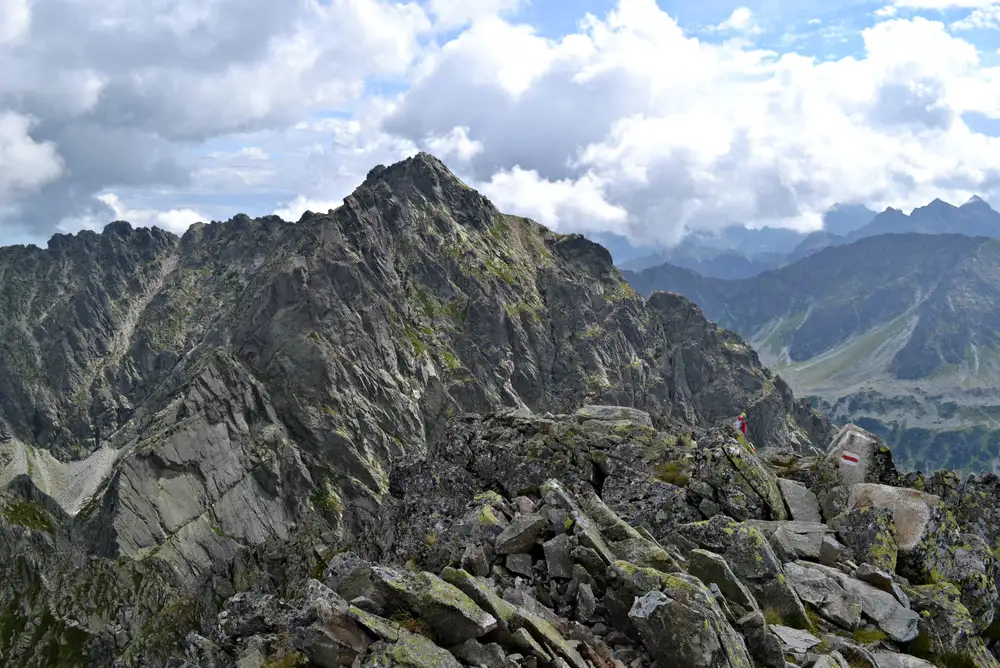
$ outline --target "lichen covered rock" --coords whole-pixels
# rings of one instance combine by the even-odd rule
[[[838,537],[852,551],[856,561],[869,564],[875,568],[891,572],[895,571],[897,558],[896,529],[892,509],[875,506],[865,506],[853,509],[838,522]]]
[[[661,591],[651,591],[636,599],[628,615],[653,657],[664,665],[688,666],[692,668],[752,668],[753,664],[742,638],[728,623],[709,592],[700,581],[691,576],[679,574],[667,577]]]
[[[750,590],[759,604],[760,608],[789,626],[800,628],[811,628],[811,623],[800,600],[787,581],[780,563],[762,533],[754,527],[741,524],[723,516],[717,516],[710,520],[681,526],[677,530],[683,537],[704,549],[717,553],[723,557],[736,575]]]

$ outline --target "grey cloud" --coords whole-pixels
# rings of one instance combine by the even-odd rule
[[[457,125],[471,127],[470,138],[483,142],[486,150],[471,160],[471,170],[476,179],[487,180],[498,170],[518,165],[524,169],[537,171],[543,178],[555,180],[579,175],[579,170],[570,168],[567,163],[587,144],[602,140],[616,119],[642,110],[636,104],[636,88],[633,82],[612,72],[595,78],[585,84],[572,82],[574,72],[566,68],[553,69],[536,82],[518,98],[513,99],[497,87],[469,81],[466,64],[459,58],[450,58],[432,75],[409,90],[401,106],[383,122],[385,130],[419,143],[428,137],[444,135]]]
[[[395,75],[408,65],[416,49],[416,31],[396,29],[409,19],[354,9],[364,1],[373,6],[377,0],[334,0],[325,11],[340,12],[325,23],[308,14],[311,0],[290,3],[271,0],[127,0],[105,3],[80,2],[76,0],[34,0],[30,34],[17,44],[0,44],[0,111],[12,110],[37,120],[30,137],[54,142],[65,165],[64,175],[37,193],[14,201],[0,201],[0,212],[18,209],[14,217],[0,213],[0,243],[25,226],[43,236],[64,218],[109,213],[92,195],[106,188],[185,187],[196,169],[190,149],[208,138],[269,129],[281,130],[309,115],[315,105],[350,104],[369,74]],[[405,10],[385,2],[383,11],[400,13]]]
[[[471,159],[470,168],[476,180],[488,181],[495,172],[518,165],[550,180],[579,177],[587,168],[569,166],[586,145],[603,141],[618,120],[638,113],[660,113],[648,107],[648,85],[620,70],[609,71],[581,85],[572,79],[578,71],[567,66],[549,71],[520,96],[513,99],[499,88],[472,81],[465,63],[458,57],[444,61],[437,71],[408,91],[400,107],[383,122],[385,130],[419,142],[429,136],[441,136],[457,125],[470,127],[470,138],[483,142],[484,151]],[[749,137],[739,134],[730,151],[708,169],[715,177],[712,183],[696,180],[691,174],[701,170],[683,150],[676,150],[650,166],[647,183],[639,186],[626,182],[614,182],[606,194],[609,202],[623,207],[630,213],[629,235],[643,242],[676,243],[684,232],[683,222],[692,202],[701,203],[694,221],[700,229],[721,228],[748,217],[746,205],[727,202],[727,186],[754,193],[751,219],[794,218],[809,199],[820,196],[816,185],[804,180],[789,183],[777,165],[754,165]]]
[[[887,82],[878,87],[875,101],[869,112],[869,117],[874,124],[885,126],[915,125],[933,129],[946,129],[958,118],[953,110],[948,107],[945,99],[946,93],[942,82],[931,79],[922,79],[917,81]]]
[[[744,218],[761,220],[796,216],[809,199],[816,196],[815,185],[806,181],[788,182],[777,165],[764,163],[751,168],[747,167],[748,158],[753,148],[746,132],[738,133],[729,152],[719,157],[708,169],[715,176],[713,184],[693,178],[692,174],[701,169],[686,151],[678,150],[652,164],[647,177],[651,186],[629,188],[616,185],[612,202],[627,207],[632,217],[629,233],[637,240],[648,243],[659,242],[669,245],[680,241],[690,222],[698,229],[720,229]],[[684,215],[693,200],[704,204],[697,209],[696,221],[685,221]],[[732,201],[731,192],[752,193],[752,201]]]
[[[679,83],[676,105],[650,94],[651,82],[605,61],[608,71],[581,84],[574,78],[584,73],[576,63],[559,63],[516,98],[502,90],[489,67],[483,68],[458,45],[450,45],[437,68],[408,91],[394,113],[383,122],[383,129],[420,143],[460,126],[468,126],[470,139],[481,141],[484,149],[470,160],[469,167],[475,179],[487,183],[496,172],[520,166],[550,181],[579,178],[589,168],[605,182],[603,195],[608,202],[629,211],[629,233],[636,239],[669,243],[684,233],[683,222],[700,229],[715,229],[737,222],[765,222],[773,224],[815,213],[844,198],[906,198],[920,189],[910,174],[888,173],[885,187],[879,185],[880,174],[860,186],[837,160],[837,148],[823,144],[822,117],[805,104],[792,105],[775,90],[772,127],[758,125],[750,135],[738,136],[728,152],[706,165],[707,153],[696,160],[680,149],[619,146],[609,134],[617,120],[636,115],[655,117],[688,112],[697,104],[698,85]],[[957,116],[946,104],[943,82],[925,77],[913,82],[901,76],[881,84],[873,101],[845,101],[845,112],[830,125],[844,122],[878,130],[887,140],[953,128]],[[648,168],[646,183],[636,184],[619,176],[625,167],[617,157],[595,157],[592,165],[572,166],[586,146],[603,143],[611,156],[618,150],[642,163],[650,152],[666,154]],[[757,91],[751,101],[747,124],[758,124],[758,105],[764,93]],[[747,68],[741,81],[765,83],[769,75]],[[788,133],[803,133],[803,137],[781,137],[783,116],[787,111]],[[740,108],[740,87],[733,86],[734,99],[719,102]],[[681,62],[666,62],[663,68],[685,67]],[[807,86],[788,95],[809,95]],[[871,170],[866,160],[858,160],[859,169]],[[717,85],[730,86],[723,74]],[[565,214],[559,224],[573,224]]]

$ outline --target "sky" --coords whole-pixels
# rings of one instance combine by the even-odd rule
[[[0,244],[45,243],[53,233],[97,229],[118,218],[182,233],[193,222],[275,213],[294,222],[304,211],[336,208],[376,164],[391,164],[424,149],[507,212],[526,215],[558,231],[616,232],[644,244],[674,244],[692,230],[715,230],[734,222],[817,230],[822,213],[837,202],[909,209],[939,198],[960,204],[976,193],[1000,209],[1000,0],[409,0],[0,0]]]

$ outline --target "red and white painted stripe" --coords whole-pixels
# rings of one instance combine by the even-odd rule
[[[850,465],[858,465],[860,458],[858,454],[846,451],[843,451],[841,457],[843,461]]]

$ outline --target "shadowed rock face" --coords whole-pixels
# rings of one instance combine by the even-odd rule
[[[423,154],[393,166],[376,168],[336,212],[306,215],[295,225],[270,217],[194,226],[183,238],[114,222],[103,232],[54,237],[48,250],[13,248],[0,251],[5,294],[0,303],[0,419],[5,480],[22,473],[78,519],[78,531],[96,555],[161,556],[190,579],[243,546],[287,536],[288,528],[318,507],[336,524],[355,525],[359,508],[378,506],[392,461],[420,453],[427,438],[439,433],[449,416],[503,405],[555,412],[594,402],[634,406],[693,425],[725,420],[746,407],[759,445],[803,447],[810,436],[789,415],[808,414],[738,338],[711,325],[689,301],[663,294],[646,303],[619,277],[606,250],[578,236],[559,236],[523,218],[504,215],[430,156]]]

